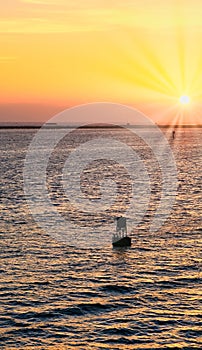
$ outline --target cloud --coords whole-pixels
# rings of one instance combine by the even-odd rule
[[[162,2],[162,0],[155,0],[151,1],[145,0],[128,0],[124,1],[120,0],[104,0],[100,1],[96,0],[87,0],[83,1],[73,0],[17,0],[12,2],[15,6],[10,7],[6,4],[0,4],[0,14],[4,12],[4,16],[0,22],[0,33],[64,33],[94,31],[103,31],[122,26],[133,28],[145,28],[149,30],[156,30],[180,26],[189,28],[194,27],[200,28],[202,25],[201,19],[202,15],[202,6],[197,0],[184,0],[183,4],[172,1]]]
[[[55,5],[57,4],[59,5],[60,3],[64,3],[64,1],[47,0],[46,0],[21,0],[21,3],[33,4],[40,5],[53,5],[51,4]]]
[[[17,56],[0,56],[0,62],[1,62],[4,61],[2,62],[7,61],[12,61],[17,59]]]

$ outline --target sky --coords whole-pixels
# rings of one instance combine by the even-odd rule
[[[202,4],[201,0],[74,0],[8,0],[0,2],[0,122],[44,122],[63,109],[81,104],[104,101],[129,105],[138,109],[160,124],[202,124],[202,41]],[[179,100],[182,95],[189,96],[191,102],[184,106]]]

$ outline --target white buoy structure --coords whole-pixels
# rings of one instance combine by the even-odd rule
[[[131,236],[130,238],[127,234],[127,227],[126,218],[121,216],[116,218],[116,232],[113,234],[112,239],[112,243],[113,247],[118,247],[131,246]]]

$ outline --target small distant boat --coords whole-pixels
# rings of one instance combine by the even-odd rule
[[[113,247],[126,247],[131,246],[131,236],[130,238],[127,234],[127,231],[126,218],[122,217],[118,217],[117,219],[116,217],[116,232],[113,234],[112,239],[112,243]]]

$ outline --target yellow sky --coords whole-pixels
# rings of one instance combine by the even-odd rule
[[[63,108],[76,104],[97,101],[110,101],[132,105],[146,113],[159,123],[166,123],[180,120],[185,123],[202,123],[200,114],[202,91],[202,0],[115,0],[14,0],[8,0],[0,3],[0,121],[37,121],[45,119]],[[191,103],[186,108],[179,105],[179,97],[184,94],[190,95]]]

